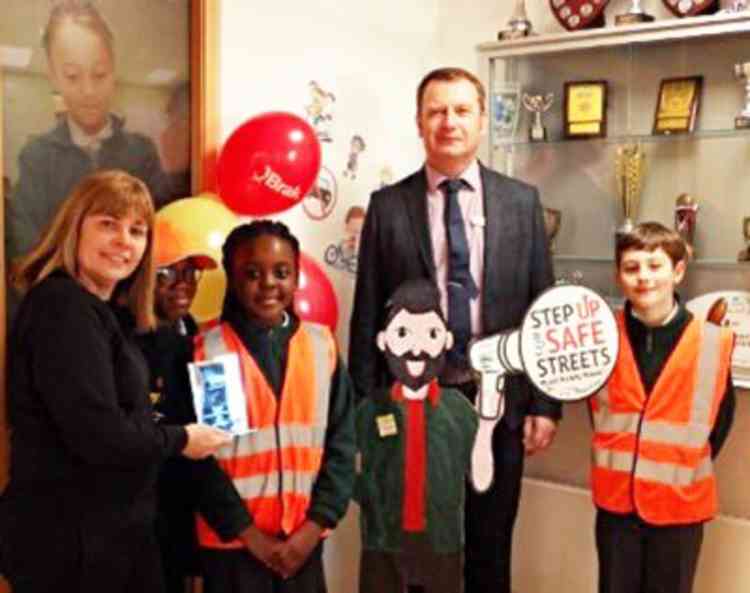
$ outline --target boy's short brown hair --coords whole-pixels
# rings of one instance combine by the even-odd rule
[[[618,235],[615,253],[616,265],[619,269],[623,254],[629,250],[634,250],[654,251],[660,248],[664,250],[675,266],[681,261],[687,261],[689,257],[689,249],[683,238],[674,230],[668,228],[657,222],[645,222],[636,225],[632,231]]]

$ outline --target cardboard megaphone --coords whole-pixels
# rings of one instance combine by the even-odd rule
[[[473,369],[482,375],[475,405],[480,418],[480,424],[472,455],[471,482],[476,491],[483,492],[491,486],[494,474],[494,462],[492,454],[492,433],[504,410],[504,387],[506,375],[525,373],[532,385],[550,398],[563,402],[579,400],[594,394],[606,383],[615,365],[619,347],[619,336],[615,316],[605,300],[591,289],[578,285],[559,285],[542,292],[528,309],[520,328],[482,338],[471,343],[468,352],[469,362]]]

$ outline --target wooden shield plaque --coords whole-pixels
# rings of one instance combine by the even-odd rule
[[[719,6],[718,0],[662,0],[664,5],[675,15],[679,17],[694,16],[701,14],[708,14],[716,12]]]

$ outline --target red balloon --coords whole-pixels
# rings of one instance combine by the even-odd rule
[[[294,311],[301,319],[327,325],[335,334],[338,318],[338,306],[335,291],[330,281],[320,266],[312,258],[301,252],[300,257],[300,273],[299,288],[295,294],[294,305]]]
[[[295,205],[303,199],[317,178],[321,163],[321,148],[314,130],[305,120],[293,114],[284,112],[268,112],[251,118],[234,130],[224,145],[217,163],[217,180],[219,195],[234,212],[252,216],[261,216],[285,210]]]

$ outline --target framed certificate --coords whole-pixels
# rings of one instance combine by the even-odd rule
[[[607,82],[602,80],[594,81],[566,82],[564,86],[563,127],[563,134],[566,139],[580,139],[602,137],[606,136]]]
[[[519,119],[521,86],[517,83],[505,83],[504,85],[495,87],[491,95],[491,108],[493,139],[495,146],[503,143],[512,142],[515,136]]]
[[[661,81],[655,114],[653,130],[653,135],[664,135],[682,133],[689,133],[693,131],[699,106],[703,80],[703,76],[691,76],[693,77],[669,78]]]

